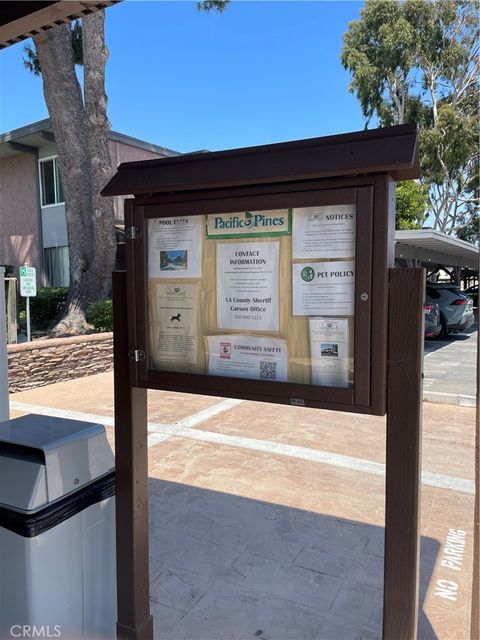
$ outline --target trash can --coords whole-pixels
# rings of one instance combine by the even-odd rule
[[[104,426],[80,421],[37,415],[29,415],[0,423],[0,638],[46,637],[51,638],[114,638],[116,622],[115,498],[114,456],[107,440]]]

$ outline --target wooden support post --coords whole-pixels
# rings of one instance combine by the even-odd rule
[[[150,614],[149,599],[148,505],[148,458],[147,435],[147,391],[130,386],[128,349],[126,272],[113,272],[114,343],[114,391],[115,413],[116,489],[116,539],[117,563],[117,638],[124,640],[151,640],[153,636],[153,619]]]
[[[476,414],[475,447],[475,496],[474,519],[473,542],[474,547],[473,552],[472,600],[471,601],[471,617],[470,632],[471,638],[476,638],[480,637],[480,407],[477,400]],[[480,398],[480,333],[477,332],[477,398]]]
[[[417,268],[411,269],[390,269],[388,360],[386,474],[385,542],[383,638],[387,640],[416,640],[417,636],[419,585],[419,527],[421,472],[421,438],[424,300],[425,296],[425,270]]]
[[[5,278],[6,294],[7,333],[7,340],[8,344],[17,344],[17,280],[14,278]]]

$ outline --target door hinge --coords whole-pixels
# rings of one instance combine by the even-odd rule
[[[142,350],[135,349],[128,352],[128,356],[130,360],[132,360],[136,362],[141,362],[145,360],[145,352]]]
[[[141,229],[137,226],[130,226],[125,228],[125,237],[129,240],[134,240],[138,239],[142,237],[142,233]]]

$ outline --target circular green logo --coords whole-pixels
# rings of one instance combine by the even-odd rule
[[[300,275],[302,279],[306,282],[311,282],[314,278],[314,271],[312,267],[308,266],[308,267],[303,268]]]

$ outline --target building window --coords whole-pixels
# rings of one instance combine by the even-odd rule
[[[44,260],[45,282],[45,286],[50,287],[69,287],[69,249],[67,245],[62,247],[55,247],[44,249]]]
[[[64,202],[64,196],[57,156],[39,161],[40,167],[41,201],[42,206],[45,206],[59,204]]]

